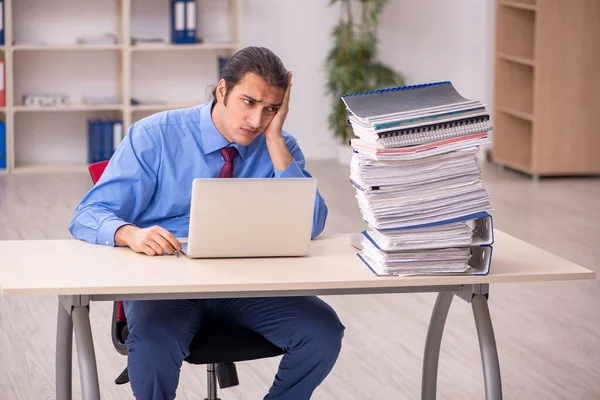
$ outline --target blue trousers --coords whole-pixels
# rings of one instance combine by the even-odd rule
[[[333,309],[317,297],[285,297],[271,298],[189,300],[123,301],[129,329],[129,335],[127,340],[129,377],[134,396],[138,399],[166,400],[175,398],[183,361],[188,356],[191,341],[207,318],[214,318],[225,323],[235,324],[254,330],[285,351],[276,376],[265,399],[292,400],[309,399],[315,389],[326,377],[332,369],[340,352],[344,328]]]

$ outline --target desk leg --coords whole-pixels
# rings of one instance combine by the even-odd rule
[[[439,292],[434,306],[427,334],[424,354],[421,396],[422,400],[434,400],[436,397],[438,366],[442,337],[445,323],[454,294],[451,292]]]
[[[73,307],[72,316],[74,326],[78,355],[79,367],[81,379],[81,386],[84,400],[100,400],[99,383],[91,328],[89,316],[89,308],[86,306]]]
[[[471,301],[477,332],[482,360],[484,376],[486,400],[502,400],[502,395],[501,376],[500,374],[499,361],[494,333],[486,296],[479,294],[475,294]]]
[[[72,400],[72,353],[73,321],[71,316],[59,298],[58,305],[57,328],[56,357],[56,396],[57,400]]]

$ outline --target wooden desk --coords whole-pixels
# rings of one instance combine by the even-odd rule
[[[452,299],[456,295],[472,304],[482,358],[487,399],[501,399],[502,393],[496,345],[487,303],[489,284],[499,283],[594,279],[594,272],[496,230],[490,275],[480,276],[376,277],[357,256],[348,235],[338,235],[320,238],[312,242],[310,256],[300,258],[206,259],[193,260],[186,257],[165,256],[151,257],[135,253],[128,249],[91,245],[77,240],[0,241],[0,254],[4,255],[0,269],[0,293],[5,296],[34,295],[59,295],[57,334],[57,399],[71,399],[71,365],[73,328],[76,338],[84,399],[99,399],[98,378],[88,310],[89,302],[126,299],[155,299],[278,296],[424,292],[438,292],[427,335],[423,368],[422,399],[434,399],[436,394],[437,370],[442,334]]]

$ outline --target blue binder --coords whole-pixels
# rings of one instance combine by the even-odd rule
[[[186,0],[171,0],[171,42],[174,44],[185,44],[186,31],[185,27],[186,23],[185,13],[186,5]]]
[[[5,45],[5,17],[5,2],[2,0],[0,0],[0,45]]]
[[[186,19],[185,28],[185,43],[192,44],[196,43],[197,39],[197,4],[196,0],[186,0],[185,21]]]
[[[479,213],[472,214],[437,222],[417,225],[395,229],[382,229],[377,231],[382,232],[399,231],[436,226],[471,220],[475,220],[477,228],[473,234],[473,245],[493,245],[494,241],[493,224],[493,218],[488,212],[481,212]],[[366,237],[378,248],[379,247],[370,236],[366,230],[361,233]],[[445,246],[448,247],[453,247],[452,243]]]
[[[472,239],[472,244],[468,246],[471,252],[469,263],[471,270],[460,274],[471,275],[487,275],[490,270],[494,239],[493,228],[493,218],[488,212],[481,212],[473,214],[438,222],[401,228],[396,230],[406,230],[446,224],[473,219],[476,219],[476,227]],[[361,233],[376,249],[384,251],[371,236],[366,230]],[[375,270],[361,254],[357,253],[358,257],[366,264],[373,273],[378,274]],[[458,244],[454,245],[450,243],[445,243],[443,248],[458,247],[466,247]],[[427,248],[421,248],[417,251],[427,251]],[[428,249],[435,249],[440,247],[433,246]],[[400,252],[409,250],[394,250]],[[390,230],[379,230],[381,232]]]
[[[483,246],[474,246],[470,247],[471,253],[468,263],[471,268],[468,272],[456,273],[436,274],[439,275],[469,275],[480,276],[489,274],[491,266],[493,247],[488,245]],[[377,273],[363,256],[359,253],[356,254],[374,274],[380,276],[391,276],[389,275],[381,275]]]
[[[223,69],[228,61],[229,61],[229,57],[218,57],[218,61],[219,71],[218,79],[219,81],[222,77],[222,73]]]
[[[7,155],[6,132],[6,124],[4,121],[0,122],[0,169],[6,169],[7,167]]]
[[[113,131],[114,121],[110,120],[105,120],[101,122],[102,128],[102,157],[101,161],[108,160],[112,157],[113,151]]]
[[[102,131],[102,122],[98,120],[88,120],[88,159],[89,163],[94,163],[102,161],[103,150]]]

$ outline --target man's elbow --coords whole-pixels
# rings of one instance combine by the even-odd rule
[[[68,227],[68,230],[74,239],[85,241],[89,243],[97,243],[97,233],[95,229],[91,226],[90,222],[85,215],[80,212],[76,212]]]

